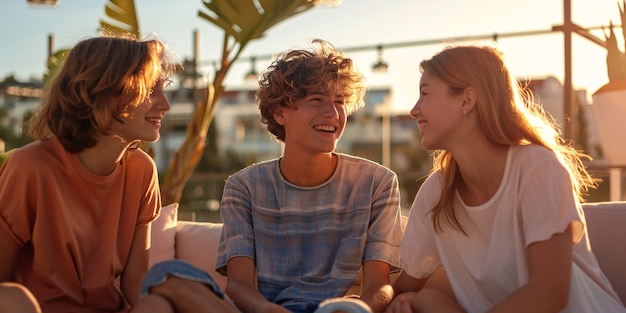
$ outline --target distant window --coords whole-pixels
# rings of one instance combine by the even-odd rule
[[[377,104],[384,103],[385,99],[389,94],[389,92],[387,91],[369,91],[366,96],[366,106],[376,105]]]

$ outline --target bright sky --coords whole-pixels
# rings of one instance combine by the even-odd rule
[[[344,0],[340,6],[332,8],[316,8],[278,24],[267,33],[265,38],[251,43],[244,51],[238,65],[231,70],[227,82],[232,85],[240,84],[244,75],[250,68],[249,57],[255,55],[269,55],[294,47],[306,47],[312,38],[326,39],[340,48],[382,45],[438,39],[547,30],[563,22],[563,0],[480,0],[474,1],[456,0],[421,1],[415,0]],[[96,35],[100,19],[107,18],[104,13],[105,0],[60,0],[60,6],[54,9],[28,6],[26,0],[11,0],[0,5],[0,20],[3,26],[0,30],[0,80],[12,73],[21,80],[33,76],[40,77],[45,70],[48,34],[55,34],[55,50],[70,46],[80,39]],[[221,48],[223,32],[198,16],[197,11],[203,9],[202,0],[135,0],[142,35],[156,33],[182,58],[191,58],[193,31],[199,29],[201,40],[201,60],[215,61]],[[503,51],[511,71],[519,78],[541,78],[553,76],[563,81],[563,35],[557,32],[552,34],[499,39],[496,46]],[[372,76],[371,81],[388,81],[394,87],[396,108],[403,110],[411,107],[417,98],[419,78],[418,63],[441,49],[444,44],[386,49],[382,55],[390,66],[387,77]],[[607,81],[604,49],[579,36],[573,35],[573,81],[575,89],[586,89],[590,95]],[[573,21],[583,27],[607,26],[610,20],[619,25],[618,0],[571,0]],[[363,71],[369,71],[376,58],[376,50],[349,53]],[[268,61],[257,61],[256,67],[259,71],[269,65]],[[491,39],[472,42],[491,46]],[[596,37],[604,38],[602,31],[595,30]]]

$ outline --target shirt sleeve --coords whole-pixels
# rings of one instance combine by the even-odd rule
[[[159,216],[161,207],[161,197],[159,185],[159,180],[156,165],[150,156],[141,151],[134,151],[132,152],[142,156],[137,160],[143,163],[143,178],[142,189],[143,195],[141,199],[141,205],[138,216],[136,225],[144,225],[153,221]],[[131,167],[139,167],[135,166],[131,165]]]
[[[409,275],[415,278],[423,278],[427,277],[435,271],[437,267],[441,265],[441,261],[436,244],[435,233],[431,215],[429,212],[433,207],[440,194],[440,187],[438,183],[438,176],[436,172],[428,178],[420,188],[413,202],[404,234],[401,247],[401,265],[404,271]]]
[[[229,259],[238,256],[246,256],[252,258],[255,256],[254,241],[254,233],[252,224],[251,205],[251,197],[250,192],[238,175],[230,177],[226,182],[221,203],[221,215],[223,223],[223,227],[219,245],[216,263],[216,271],[223,275],[227,275],[227,270],[226,266]]]
[[[399,266],[400,245],[402,238],[403,228],[401,216],[400,198],[399,185],[397,177],[394,173],[384,170],[385,174],[375,188],[372,201],[372,214],[368,231],[364,257],[364,261],[371,260],[378,260],[387,262],[392,266]]]
[[[41,185],[36,182],[36,174],[28,164],[29,160],[28,155],[22,155],[21,151],[16,150],[6,159],[0,171],[0,204],[0,224],[7,232],[20,246],[31,240],[31,237],[35,214],[30,208],[29,202],[36,201],[40,188],[36,188]],[[28,182],[35,180],[34,185]]]
[[[553,158],[539,161],[531,165],[526,172],[526,176],[520,189],[521,199],[520,209],[523,222],[523,227],[527,246],[535,242],[547,240],[557,233],[562,233],[571,223],[573,232],[573,240],[576,244],[584,234],[584,226],[582,216],[582,207],[577,201],[569,174],[557,159]]]

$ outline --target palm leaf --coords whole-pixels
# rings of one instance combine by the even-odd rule
[[[56,52],[51,56],[47,59],[47,70],[44,74],[44,85],[48,85],[51,80],[56,74],[64,60],[70,49],[61,49]]]
[[[622,37],[624,40],[623,45],[624,43],[624,52],[626,52],[626,9],[626,0],[622,0],[622,5],[620,5],[618,1],[617,6],[619,10],[619,16],[622,22]]]
[[[176,152],[162,180],[161,189],[162,203],[168,203],[180,202],[184,186],[196,167],[203,153],[208,129],[212,120],[217,101],[224,90],[224,80],[230,68],[238,58],[249,42],[263,37],[268,30],[275,25],[289,18],[306,11],[314,6],[313,1],[306,0],[201,0],[205,10],[198,10],[198,16],[222,29],[224,33],[221,62],[215,70],[213,81],[208,83],[207,92],[204,99],[198,101],[194,115],[188,126],[186,136],[183,142]]]
[[[140,33],[136,14],[135,5],[133,0],[109,0],[105,5],[105,13],[116,25],[101,19],[100,24],[103,33],[125,36],[132,36],[136,38],[140,38]],[[47,59],[47,70],[44,74],[44,84],[47,84],[55,74],[59,67],[63,62],[69,50],[68,47],[57,51]]]
[[[263,28],[265,30],[269,29],[275,25],[287,19],[296,15],[304,12],[308,10],[314,6],[313,1],[277,1],[273,0],[269,1],[265,0],[261,0],[260,3],[267,13],[269,17]]]
[[[613,81],[626,80],[626,56],[618,47],[618,43],[612,22],[609,25],[609,32],[607,35],[605,31],[605,41],[607,52],[606,60],[607,66],[607,72],[609,81]]]
[[[11,149],[11,150],[4,152],[0,153],[0,167],[8,157],[15,149]]]
[[[135,5],[133,0],[109,0],[105,5],[105,14],[113,21],[106,21],[102,19],[100,20],[100,24],[102,32],[108,34],[112,34],[124,36],[130,36],[139,39],[141,36]]]
[[[198,11],[199,16],[224,30],[227,35],[234,38],[237,42],[245,44],[251,40],[262,38],[267,30],[288,18],[303,12],[313,7],[313,2],[306,0],[289,1],[279,0],[260,0],[256,1],[252,0],[247,1],[225,0],[202,0],[203,5],[209,12]]]
[[[230,68],[250,41],[262,37],[269,28],[290,17],[313,7],[312,3],[307,0],[286,1],[282,0],[201,0],[206,11],[199,10],[198,15],[209,22],[222,29],[224,33],[221,62],[214,75],[213,81],[208,84],[206,97],[197,103],[193,118],[189,123],[185,139],[174,155],[162,180],[161,193],[163,203],[180,202],[184,186],[196,167],[203,153],[208,129],[212,120],[217,101],[224,89],[224,80]]]

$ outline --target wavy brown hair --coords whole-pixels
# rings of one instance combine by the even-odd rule
[[[142,41],[130,38],[112,37],[96,37],[80,41],[71,49],[57,74],[53,79],[44,97],[41,107],[29,123],[28,134],[36,139],[45,140],[55,135],[70,153],[77,153],[96,144],[98,136],[106,134],[114,119],[121,122],[121,117],[126,116],[129,106],[136,106],[148,99],[152,89],[160,79],[168,83],[180,66],[174,59],[173,55],[168,54],[163,43],[155,39]]]
[[[553,152],[569,173],[575,194],[582,203],[584,193],[591,187],[595,187],[596,182],[586,170],[581,159],[588,157],[577,151],[561,138],[561,133],[554,121],[533,98],[531,92],[523,87],[517,80],[512,77],[499,52],[491,47],[467,46],[455,46],[446,48],[431,58],[420,62],[420,70],[435,76],[446,83],[451,94],[458,94],[470,86],[476,91],[477,97],[476,105],[479,125],[489,140],[501,146],[533,144],[544,146]],[[442,191],[438,204],[431,209],[433,222],[436,230],[441,230],[443,222],[460,231],[464,231],[455,215],[453,204],[456,186],[460,177],[457,163],[452,154],[444,150],[434,152],[434,166],[431,172],[440,171],[442,179]]]
[[[267,125],[267,130],[282,142],[285,138],[285,132],[284,127],[277,123],[274,118],[274,114],[278,108],[286,108],[297,109],[295,102],[305,97],[310,93],[320,89],[327,90],[339,90],[345,97],[347,114],[350,114],[361,108],[364,104],[366,88],[364,75],[354,67],[352,59],[348,58],[328,42],[320,39],[316,39],[311,42],[312,50],[299,49],[288,51],[282,54],[262,73],[257,94],[258,101],[263,123]]]

